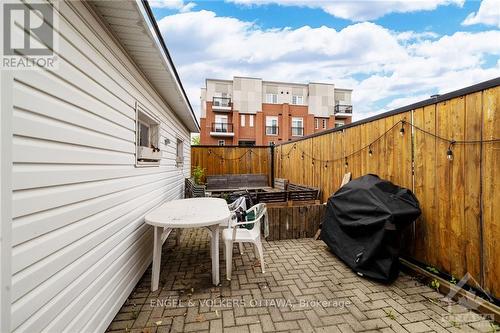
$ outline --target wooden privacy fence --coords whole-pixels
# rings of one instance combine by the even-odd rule
[[[500,143],[494,140],[500,138],[500,116],[498,110],[500,103],[500,78],[428,100],[322,134],[275,146],[275,178],[285,178],[292,182],[320,188],[323,202],[339,188],[343,175],[350,171],[354,178],[371,173],[413,190],[420,202],[422,215],[405,236],[406,255],[458,278],[463,277],[468,271],[473,279],[468,281],[471,286],[479,287],[498,298],[500,297],[500,245],[496,239],[500,234]]]
[[[205,169],[205,176],[227,174],[262,174],[271,175],[271,165],[272,161],[271,154],[271,148],[267,146],[249,147],[229,146],[191,146],[191,164],[192,168],[199,166]]]

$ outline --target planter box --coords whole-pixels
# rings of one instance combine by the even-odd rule
[[[154,153],[152,148],[144,147],[138,147],[137,150],[137,159],[140,160],[146,160],[159,161],[161,158],[161,151],[155,151]]]

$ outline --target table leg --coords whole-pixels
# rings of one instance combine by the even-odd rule
[[[211,241],[211,250],[212,270],[212,276],[213,284],[217,286],[220,282],[219,265],[219,225],[214,225],[209,227],[210,230],[212,234]]]
[[[158,289],[159,285],[160,266],[161,260],[161,255],[163,242],[162,241],[163,227],[154,226],[154,234],[153,255],[152,274],[151,287],[151,291],[155,291]]]

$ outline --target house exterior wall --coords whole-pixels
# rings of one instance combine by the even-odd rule
[[[278,143],[285,142],[297,138],[297,136],[292,136],[292,117],[302,117],[304,126],[304,136],[328,129],[334,128],[336,122],[335,105],[339,103],[351,105],[351,89],[337,89],[333,84],[317,83],[302,84],[281,82],[263,81],[257,78],[250,78],[234,77],[233,80],[225,80],[207,79],[205,88],[201,89],[201,122],[200,143],[206,145],[216,145],[223,139],[225,145],[237,145],[244,141],[253,142],[257,145],[267,145],[271,142]],[[216,114],[226,114],[233,129],[232,136],[211,135],[210,130]],[[232,105],[231,110],[222,110],[212,109],[212,98],[218,95],[222,90],[226,92],[226,96],[231,98]],[[266,118],[270,116],[278,117],[278,135],[266,135]],[[327,127],[315,129],[315,118],[322,119],[327,119]],[[348,114],[338,114],[339,121],[349,124],[352,117]],[[276,94],[276,103],[269,103],[265,97],[269,94]],[[293,104],[293,96],[303,96],[302,105]],[[249,118],[251,114],[255,115],[253,128],[249,126]],[[241,123],[241,115],[245,115],[245,127]]]
[[[16,70],[8,80],[2,77],[2,89],[12,89],[12,106],[1,110],[12,117],[12,135],[2,129],[2,143],[8,140],[12,150],[12,172],[8,175],[12,180],[12,218],[9,239],[0,245],[11,244],[11,280],[1,285],[11,284],[9,309],[5,309],[4,302],[7,296],[2,292],[2,329],[9,322],[7,329],[12,332],[67,331],[104,332],[107,327],[151,262],[153,237],[152,228],[144,223],[144,215],[161,202],[183,197],[183,179],[190,175],[190,133],[150,85],[86,3],[61,1],[55,14],[60,18],[55,38],[59,38],[59,68],[55,70]],[[162,157],[159,167],[135,167],[135,107],[137,101],[160,120],[160,146]],[[184,164],[176,166],[176,139],[184,140]],[[2,168],[2,196],[5,176]],[[6,228],[2,224],[2,237]]]

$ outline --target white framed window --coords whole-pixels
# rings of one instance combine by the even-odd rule
[[[301,117],[292,117],[292,136],[303,136],[304,134],[303,118]]]
[[[327,125],[328,119],[322,119],[322,127],[323,129],[327,129]]]
[[[249,125],[250,127],[254,127],[254,115],[249,115]]]
[[[182,165],[184,161],[184,142],[182,139],[178,138],[177,137],[176,152],[176,162],[177,166]]]
[[[278,96],[277,94],[273,94],[267,93],[266,96],[266,103],[275,104],[279,103],[278,102]]]
[[[245,115],[243,114],[241,115],[240,116],[240,125],[241,127],[245,127]]]
[[[218,140],[218,146],[225,146],[225,140]]]
[[[159,146],[160,136],[160,120],[155,116],[140,103],[136,101],[136,166],[159,166],[162,155]]]
[[[346,124],[342,121],[335,121],[335,127],[340,127],[345,125]]]
[[[276,116],[266,116],[266,135],[278,135],[278,117]]]
[[[293,95],[292,98],[292,104],[298,105],[302,105],[304,104],[303,101],[303,96],[297,95]]]
[[[215,114],[215,122],[212,129],[213,132],[227,132],[229,131],[228,124],[228,116],[226,115]]]
[[[319,118],[315,118],[315,129],[319,129]]]

